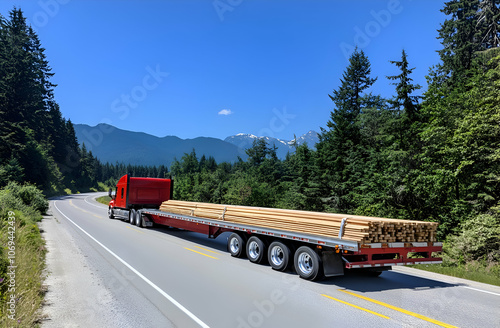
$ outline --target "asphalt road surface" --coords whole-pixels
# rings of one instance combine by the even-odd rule
[[[470,327],[500,327],[500,287],[487,285],[403,267],[399,267],[376,278],[351,274],[318,282],[311,282],[300,279],[296,274],[276,272],[266,265],[257,265],[245,260],[231,257],[226,249],[227,233],[213,240],[201,234],[166,228],[142,229],[119,220],[107,219],[107,206],[95,202],[95,197],[102,194],[81,194],[57,198],[50,202],[50,214],[40,223],[49,251],[47,258],[49,275],[46,282],[49,288],[42,327],[230,327],[234,328],[277,327]]]

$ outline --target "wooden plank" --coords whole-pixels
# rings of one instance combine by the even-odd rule
[[[270,228],[323,235],[337,238],[343,218],[347,218],[347,223],[344,228],[344,234],[343,238],[361,242],[405,242],[435,240],[437,223],[432,222],[414,221],[345,215],[338,214],[278,209],[242,206],[214,204],[182,201],[167,201],[162,204],[160,210],[173,213],[207,218]]]

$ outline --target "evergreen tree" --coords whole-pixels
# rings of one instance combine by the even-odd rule
[[[445,7],[441,11],[445,14],[451,17],[443,23],[438,31],[443,47],[439,52],[442,62],[441,68],[444,74],[451,77],[453,82],[457,82],[463,78],[466,71],[470,68],[476,52],[482,50],[480,41],[482,32],[478,30],[478,15],[480,0],[452,0],[445,3]]]
[[[331,112],[331,117],[327,124],[328,130],[322,129],[320,136],[320,141],[317,145],[319,166],[322,173],[323,189],[323,196],[327,206],[332,210],[344,212],[352,210],[353,206],[351,193],[359,177],[360,171],[355,167],[363,161],[363,153],[360,148],[361,142],[361,133],[357,123],[358,117],[367,104],[363,93],[377,80],[370,77],[371,70],[369,61],[362,50],[356,49],[349,59],[349,65],[343,74],[340,87],[329,96],[335,105],[335,109]]]
[[[415,68],[409,68],[408,58],[406,53],[403,49],[400,61],[389,61],[400,69],[400,74],[387,77],[396,88],[396,96],[389,102],[391,106],[392,118],[387,121],[386,130],[386,135],[390,136],[391,141],[384,151],[384,157],[388,159],[385,170],[389,188],[387,191],[389,206],[395,208],[398,216],[419,218],[417,211],[421,201],[415,196],[413,184],[415,180],[416,171],[419,167],[418,155],[420,154],[422,146],[419,135],[422,128],[422,116],[420,112],[421,106],[419,101],[422,97],[414,95],[414,91],[420,90],[422,86],[413,84],[413,80],[410,76]]]
[[[480,10],[478,14],[478,27],[480,30],[480,35],[481,40],[482,48],[487,49],[495,48],[500,46],[500,0],[481,0],[479,6]]]

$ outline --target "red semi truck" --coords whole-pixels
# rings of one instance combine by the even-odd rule
[[[285,271],[294,268],[301,278],[315,280],[325,277],[344,275],[345,270],[356,270],[365,272],[370,275],[377,276],[396,265],[441,263],[442,259],[433,255],[442,251],[442,242],[384,243],[363,244],[343,239],[340,233],[337,239],[319,234],[301,233],[278,229],[272,229],[256,226],[164,212],[159,210],[160,205],[167,200],[172,199],[173,179],[139,178],[125,175],[118,182],[115,191],[110,190],[109,194],[112,199],[109,204],[108,213],[109,218],[119,218],[139,227],[150,227],[154,224],[205,234],[210,238],[215,238],[228,231],[227,248],[232,257],[247,257],[252,263],[269,263],[274,270]]]

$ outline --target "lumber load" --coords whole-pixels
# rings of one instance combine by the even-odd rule
[[[162,203],[160,210],[166,212],[177,214],[230,222],[266,228],[327,236],[338,239],[343,219],[346,219],[342,233],[341,238],[362,243],[423,242],[435,242],[436,238],[437,223],[431,222],[382,218],[328,213],[255,207],[204,203],[170,200]]]

